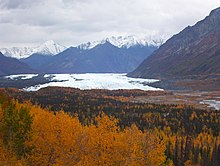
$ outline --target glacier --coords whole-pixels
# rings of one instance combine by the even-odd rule
[[[102,73],[103,74],[97,73],[88,73],[86,74],[48,74],[44,75],[44,77],[51,80],[51,82],[49,83],[41,84],[25,88],[23,89],[26,91],[38,91],[39,89],[51,86],[66,87],[78,88],[82,90],[97,89],[117,90],[122,89],[136,89],[148,91],[162,91],[163,89],[152,87],[146,84],[150,83],[154,83],[160,80],[152,79],[132,78],[126,76],[126,74]]]

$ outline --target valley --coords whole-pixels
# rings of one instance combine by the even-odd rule
[[[112,11],[107,14],[112,17],[105,18],[102,9],[95,18],[103,21],[97,22],[87,16],[77,15],[69,10],[76,6],[84,12],[88,2],[80,2],[60,1],[51,6],[62,6],[65,17],[58,22],[59,18],[46,19],[40,23],[36,18],[31,24],[32,30],[41,29],[42,33],[37,33],[38,38],[32,39],[32,33],[25,39],[25,33],[21,33],[22,38],[13,42],[3,35],[6,47],[15,43],[24,47],[0,48],[0,165],[93,165],[125,165],[132,166],[136,165],[159,166],[220,166],[220,7],[213,10],[205,18],[193,25],[186,25],[184,21],[189,20],[181,15],[183,20],[175,20],[177,12],[172,14],[166,11],[162,12],[159,4],[155,6],[157,18],[139,21],[139,12],[132,17],[127,17],[133,7],[122,11],[127,15],[119,22],[115,22],[119,15],[112,15]],[[0,7],[5,15],[18,8],[17,12],[28,9],[29,5],[18,5],[19,3],[7,7],[7,3]],[[167,30],[177,29],[177,21],[184,22],[184,29],[176,34]],[[47,39],[50,37],[61,40],[70,46],[67,47]],[[113,34],[123,34],[123,36],[114,36],[96,40],[100,36]],[[153,25],[161,17],[167,23]],[[116,31],[118,26],[125,21],[130,23]],[[139,32],[139,37],[129,34],[135,30]],[[7,19],[0,16],[0,22],[8,23]],[[47,0],[39,6],[48,8]],[[147,18],[151,11],[149,13],[143,12],[142,16]],[[45,43],[39,44],[40,39],[46,39]],[[185,10],[186,17],[192,18],[189,13]],[[130,22],[137,26],[131,30]],[[93,20],[98,24],[94,26],[89,20]],[[165,35],[171,36],[168,40],[162,33],[169,33]],[[103,24],[108,19],[108,28]],[[56,25],[60,26],[55,33]],[[21,25],[27,26],[30,24],[22,23]],[[145,23],[150,25],[142,27]],[[63,30],[69,26],[68,31]],[[156,27],[163,28],[159,31]],[[33,46],[36,42],[40,45]],[[92,40],[85,42],[87,38]],[[27,41],[19,43],[23,39]],[[66,10],[73,14],[69,15]],[[43,33],[46,26],[47,31]],[[193,10],[193,15],[197,13]]]
[[[142,124],[141,120],[147,112],[158,113],[162,116],[165,116],[167,121],[172,121],[172,117],[166,116],[166,114],[173,113],[181,115],[176,118],[181,121],[191,116],[187,115],[195,111],[196,113],[200,114],[209,113],[218,116],[220,110],[209,106],[207,102],[210,101],[220,101],[219,91],[217,92],[192,92],[158,91],[129,90],[103,90],[99,89],[87,90],[82,90],[73,88],[57,87],[46,87],[48,88],[43,88],[37,91],[28,92],[10,88],[6,89],[2,89],[5,93],[21,102],[29,101],[33,104],[38,104],[44,108],[48,108],[51,110],[56,111],[63,110],[70,113],[71,115],[78,114],[80,120],[83,122],[88,118],[92,120],[91,118],[100,114],[101,111],[108,115],[112,115],[120,119],[120,123],[126,123],[126,126],[130,124],[134,123],[143,129],[148,124]],[[213,131],[219,132],[219,127],[213,129]],[[129,116],[129,120],[123,119],[127,116]],[[183,111],[187,111],[183,114],[181,112]],[[186,124],[182,123],[182,125],[190,125]],[[125,114],[124,118],[121,117]]]
[[[61,87],[47,87],[36,91],[26,91],[10,88],[4,89],[0,89],[0,91],[15,99],[20,103],[26,103],[30,108],[30,104],[36,105],[33,108],[39,108],[39,106],[47,111],[50,111],[54,116],[58,116],[61,110],[65,112],[68,116],[78,119],[83,126],[89,127],[93,125],[97,125],[97,117],[106,117],[103,115],[108,115],[108,117],[113,117],[117,119],[117,124],[120,129],[119,131],[124,131],[133,126],[137,126],[141,133],[149,132],[163,140],[162,145],[164,145],[166,158],[165,162],[169,162],[179,166],[188,161],[197,164],[202,162],[217,166],[219,162],[217,154],[220,152],[218,150],[212,151],[210,150],[206,151],[207,148],[214,149],[219,149],[220,113],[219,106],[220,100],[219,96],[220,92],[218,91],[207,92],[201,91],[154,91],[132,90],[104,90],[99,89],[87,90],[82,90],[73,88]],[[206,160],[205,155],[212,159]],[[46,123],[51,123],[48,119]],[[158,154],[163,154],[160,150]],[[193,157],[192,157],[188,154],[193,154]],[[179,155],[175,155],[177,151]],[[184,158],[181,160],[177,159],[179,158]],[[110,122],[106,124],[109,126]]]
[[[4,129],[9,126],[16,126],[16,122],[23,123],[16,128],[20,129],[11,132],[20,134],[25,126],[28,131],[23,134],[33,137],[25,137],[25,140],[19,139],[8,139],[12,144],[13,151],[20,156],[31,153],[21,161],[24,163],[34,164],[39,164],[48,160],[52,156],[56,162],[63,160],[64,165],[71,163],[76,164],[86,162],[85,158],[78,161],[79,157],[88,156],[90,162],[99,164],[102,160],[114,163],[121,162],[122,164],[131,158],[125,155],[119,156],[119,152],[128,153],[132,153],[134,158],[141,156],[144,161],[136,161],[141,165],[145,165],[150,162],[156,165],[182,165],[188,163],[198,164],[203,163],[213,166],[218,166],[219,162],[219,135],[220,127],[219,110],[193,108],[192,106],[180,104],[167,104],[135,102],[130,100],[145,96],[144,98],[173,95],[169,92],[161,91],[121,90],[112,91],[106,90],[82,90],[71,88],[51,87],[47,87],[34,92],[27,92],[16,89],[0,89],[0,113],[4,113],[6,109],[10,111],[7,115],[3,114],[0,118],[3,119]],[[109,154],[111,160],[104,159],[100,156],[96,156],[96,153]],[[20,140],[29,144],[22,144],[17,148],[16,144]],[[12,162],[10,156],[0,162]],[[56,155],[44,152],[53,150]],[[72,157],[77,151],[81,153],[76,157]],[[28,150],[20,152],[19,149],[24,147]],[[138,149],[138,153],[131,152],[134,148]],[[150,155],[154,152],[158,154],[155,157]],[[21,162],[19,158],[15,158],[15,162]],[[14,115],[22,118],[17,119],[13,119]],[[118,157],[111,158],[116,152]],[[96,143],[89,144],[91,140]],[[67,161],[66,156],[71,157]],[[34,119],[29,122],[28,118]],[[44,145],[49,143],[49,147]],[[146,154],[145,150],[150,150]],[[80,147],[84,149],[81,152]],[[148,147],[149,143],[152,146]],[[9,114],[11,116],[5,117]]]
[[[161,94],[157,95],[151,96],[144,97],[146,96],[137,97],[131,100],[132,102],[139,103],[146,103],[165,104],[175,104],[186,105],[194,107],[200,109],[205,109],[220,110],[220,91],[211,91],[213,92],[207,91],[178,91],[172,90],[174,91],[167,91],[168,93]]]
[[[128,101],[136,103],[144,103],[167,104],[178,104],[191,106],[200,109],[205,109],[210,108],[214,110],[219,109],[220,93],[219,89],[220,89],[219,78],[213,78],[201,79],[165,80],[143,79],[125,77],[127,74],[100,73],[86,74],[29,74],[13,75],[4,77],[0,77],[0,88],[17,88],[24,92],[33,91],[37,91],[44,88],[49,87],[55,87],[78,88],[82,90],[88,90],[95,91],[99,89],[107,90],[113,90],[112,93],[114,93],[114,90],[127,90],[126,93],[129,93],[132,97],[127,99]],[[134,89],[139,91],[139,92],[143,91],[142,94],[144,95],[136,95]]]

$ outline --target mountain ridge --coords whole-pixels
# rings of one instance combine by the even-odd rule
[[[157,50],[150,56],[146,59],[132,72],[127,75],[132,77],[171,78],[180,78],[192,75],[213,74],[220,73],[220,16],[220,7],[210,12],[209,16],[202,20],[198,22],[193,26],[189,26],[184,29],[179,33],[175,35],[169,39]]]
[[[98,45],[103,44],[107,42],[108,42],[115,46],[119,48],[128,48],[133,47],[138,45],[141,46],[145,47],[146,46],[152,46],[159,47],[165,41],[161,38],[157,39],[152,39],[148,37],[144,37],[128,36],[119,36],[117,37],[113,36],[101,40],[84,43],[77,46],[79,48],[85,50],[91,49]]]
[[[32,55],[33,54],[50,55],[50,56],[55,55],[65,50],[66,48],[66,47],[56,43],[52,40],[50,40],[36,47],[19,47],[5,48],[1,48],[0,51],[3,54],[8,57],[10,57],[18,59],[26,58]]]

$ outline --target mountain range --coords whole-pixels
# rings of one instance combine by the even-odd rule
[[[199,76],[204,75],[213,75],[220,74],[220,7],[210,12],[210,14],[204,20],[200,21],[193,26],[189,26],[182,30],[179,34],[175,35],[168,40],[157,50],[140,64],[139,67],[132,72],[127,75],[132,77],[155,78],[183,78]]]
[[[119,48],[128,48],[136,46],[148,47],[152,46],[154,47],[158,47],[163,44],[164,40],[162,38],[154,39],[147,37],[143,37],[129,36],[121,37],[123,36],[117,36],[119,37],[111,36],[113,37],[106,38],[102,40],[98,41],[89,42],[82,44],[78,46],[81,50],[82,49],[86,50],[91,49],[98,45],[103,44],[107,42],[108,42],[115,46]]]
[[[1,48],[0,51],[3,54],[7,57],[10,57],[18,59],[26,58],[34,54],[49,55],[55,55],[65,50],[66,48],[66,47],[56,43],[54,41],[50,40],[36,47],[19,47],[5,48]]]
[[[115,37],[107,38],[103,40],[99,41],[90,42],[73,47],[67,49],[54,56],[50,56],[36,53],[26,58],[20,60],[30,66],[37,71],[45,73],[125,73],[129,72],[133,70],[148,56],[155,50],[158,48],[162,41],[163,40],[147,41],[147,39],[139,39],[136,37],[128,36],[130,37]]]
[[[105,43],[98,45],[91,49],[87,50],[83,50],[79,48],[75,47],[70,48],[59,54],[53,57],[47,63],[46,68],[42,69],[48,73],[126,73],[133,70],[149,55],[156,49],[156,47],[150,46],[145,47],[138,45],[128,48],[119,48],[106,41]],[[28,61],[23,61],[26,62]]]
[[[36,47],[30,47],[18,48],[20,47],[4,48],[0,49],[0,51],[4,54],[5,58],[16,63],[21,61],[20,66],[22,63],[27,70],[28,71],[22,70],[24,73],[36,72],[41,73],[125,73],[129,72],[133,70],[148,56],[162,44],[163,40],[161,39],[156,40],[152,40],[148,38],[140,38],[133,36],[126,37],[112,37],[108,38],[98,41],[89,42],[73,47],[68,48],[52,41],[48,41]],[[4,73],[16,74],[21,72],[14,71],[13,73],[13,69],[9,66],[4,69],[10,71]],[[6,75],[2,73],[1,75]]]
[[[30,66],[35,71],[46,73],[124,73],[131,72],[127,75],[131,77],[154,78],[190,78],[207,75],[220,75],[220,7],[210,12],[210,14],[206,18],[198,22],[192,26],[188,26],[179,33],[173,36],[163,44],[163,40],[155,40],[140,39],[132,36],[126,37],[113,37],[98,41],[90,42],[73,47],[66,48],[65,46],[58,50],[58,45],[51,41],[36,49],[32,53],[34,54],[22,54],[22,56],[10,55],[12,57],[17,57],[26,67]],[[26,70],[30,73],[30,67]],[[4,55],[9,56],[7,51]]]

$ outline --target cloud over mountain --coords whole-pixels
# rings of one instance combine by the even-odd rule
[[[196,21],[205,17],[211,9],[220,6],[220,2],[217,0],[210,1],[206,0],[201,1],[197,0],[190,1],[190,0],[181,1],[171,0],[167,1],[161,0],[112,0],[110,1],[104,0],[40,0],[36,1],[28,0],[0,0],[0,35],[2,39],[0,43],[1,47],[19,46],[40,44],[40,42],[52,39],[67,46],[77,44],[110,36],[128,35],[163,36],[168,37],[178,32],[186,25],[193,25]]]

